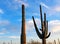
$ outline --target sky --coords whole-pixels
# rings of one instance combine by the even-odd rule
[[[26,20],[25,18],[26,22],[26,36],[27,42],[32,41],[30,40],[41,41],[41,39],[39,39],[37,35],[33,24],[32,17],[33,16],[34,16],[36,23],[38,27],[39,30],[41,28],[40,21],[40,4],[42,7],[42,11],[43,15],[45,12],[47,17],[48,23],[48,32],[51,32],[51,36],[47,39],[47,41],[51,41],[56,40],[59,38],[60,40],[60,33],[59,35],[60,31],[60,0],[0,0],[0,42],[2,43],[3,42],[7,42],[5,43],[11,42],[12,39],[13,43],[17,43],[15,44],[19,43],[18,44],[20,43],[21,29],[21,20],[22,16],[21,18],[22,14],[22,9],[21,11],[22,8],[21,7],[23,3],[25,6],[25,16]]]

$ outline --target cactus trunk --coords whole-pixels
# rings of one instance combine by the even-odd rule
[[[11,44],[12,44],[12,40],[11,39]]]
[[[54,40],[54,44],[56,44],[56,40]]]
[[[42,44],[46,44],[46,39],[44,37],[42,40]]]
[[[60,40],[58,38],[58,43],[60,44]]]
[[[24,5],[22,5],[22,25],[21,36],[21,44],[26,44],[26,33],[25,30],[26,32],[25,25],[25,13],[24,8],[25,10]]]

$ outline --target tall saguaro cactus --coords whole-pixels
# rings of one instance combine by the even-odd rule
[[[60,41],[58,37],[58,43],[60,44]]]
[[[12,44],[12,40],[11,39],[11,44]]]
[[[41,23],[41,27],[40,31],[39,31],[35,21],[33,15],[32,17],[35,28],[37,34],[40,39],[42,39],[42,44],[46,44],[46,40],[50,35],[51,34],[50,31],[48,35],[48,21],[46,21],[46,13],[44,13],[44,20],[43,22],[42,13],[42,9],[40,4],[40,13]],[[40,33],[41,30],[42,33]]]
[[[54,40],[54,44],[56,44],[56,40]]]
[[[21,44],[26,44],[26,33],[25,30],[26,32],[25,25],[25,13],[24,8],[25,10],[24,5],[22,5],[22,25],[21,36]]]

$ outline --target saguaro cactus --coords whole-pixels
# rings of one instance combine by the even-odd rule
[[[12,44],[12,40],[11,39],[11,44]]]
[[[6,44],[4,41],[3,44]]]
[[[58,43],[60,44],[60,41],[58,37]]]
[[[35,21],[33,15],[32,17],[34,24],[36,32],[39,38],[42,39],[42,44],[46,44],[46,40],[50,35],[51,34],[50,31],[48,35],[48,21],[46,21],[46,13],[44,13],[44,20],[43,22],[42,13],[42,9],[40,4],[40,13],[41,23],[41,27],[40,31],[39,31]],[[42,33],[40,33],[41,30]]]
[[[56,40],[54,40],[54,44],[56,44]]]
[[[24,8],[25,10],[24,5],[22,5],[22,25],[21,36],[21,44],[26,44],[26,33],[25,30],[26,32],[25,25],[25,13]]]

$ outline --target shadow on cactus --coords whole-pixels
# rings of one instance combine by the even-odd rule
[[[46,13],[44,13],[44,19],[43,21],[42,14],[42,9],[40,4],[40,13],[41,23],[41,27],[40,31],[39,31],[35,21],[33,15],[32,17],[35,29],[37,34],[40,39],[42,39],[42,44],[46,44],[46,39],[50,36],[51,32],[50,31],[48,35],[48,21],[46,21]],[[42,33],[40,33],[41,30]]]

